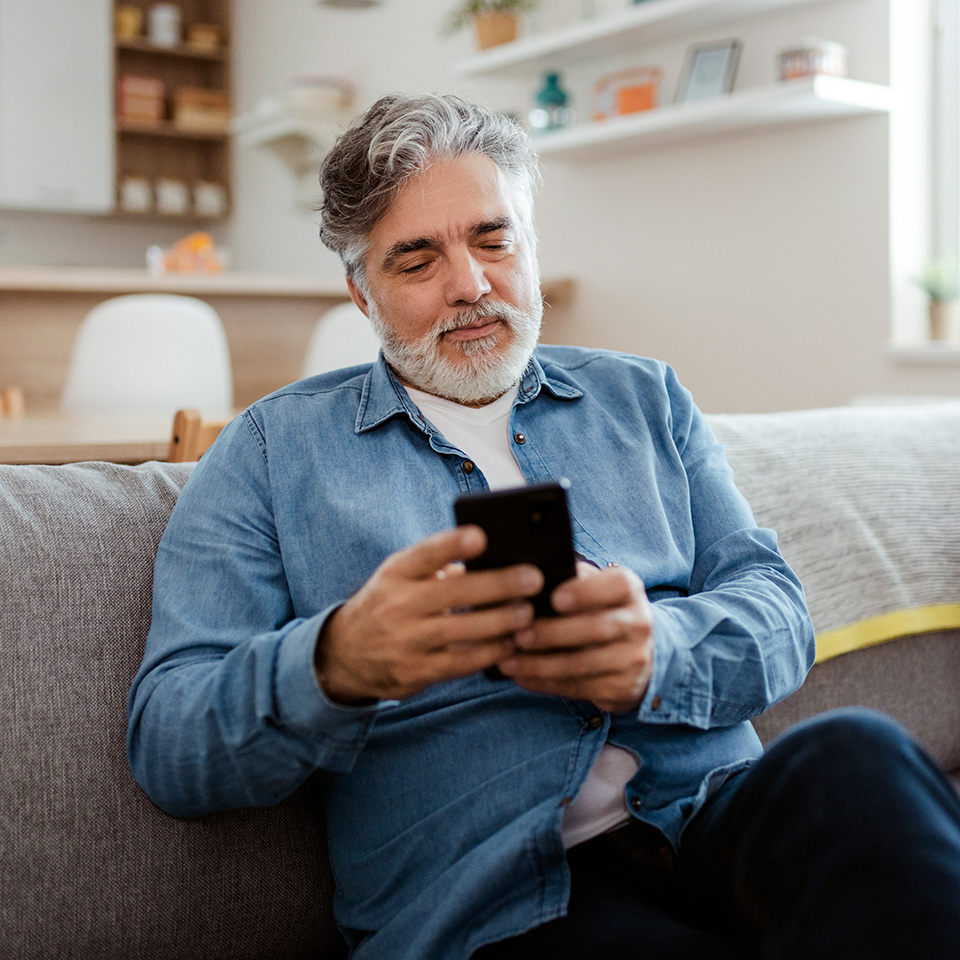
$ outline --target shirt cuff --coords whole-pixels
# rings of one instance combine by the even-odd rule
[[[638,719],[644,722],[660,724],[679,724],[703,726],[709,716],[695,709],[689,674],[690,666],[684,645],[674,637],[678,626],[668,610],[653,603],[652,607],[654,644],[653,668],[648,686],[639,708]]]
[[[276,693],[279,712],[283,723],[303,734],[327,745],[327,760],[352,761],[365,744],[372,724],[380,710],[395,705],[396,701],[382,700],[356,706],[339,704],[327,697],[320,685],[314,665],[315,647],[324,622],[337,607],[333,606],[319,614],[300,622],[289,630],[282,639],[277,658]]]

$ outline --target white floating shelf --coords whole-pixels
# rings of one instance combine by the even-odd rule
[[[318,200],[317,172],[321,161],[349,119],[350,114],[344,110],[333,110],[322,116],[306,118],[292,113],[282,103],[274,102],[233,120],[232,128],[241,146],[266,148],[277,154],[290,169],[295,179],[295,202],[304,209],[314,209]]]
[[[240,116],[233,119],[232,128],[241,144],[247,146],[265,146],[290,138],[307,140],[322,148],[331,144],[344,121],[345,114],[331,113],[328,118],[309,120],[295,115],[278,103],[260,109],[253,113]]]
[[[637,114],[587,123],[538,136],[534,141],[541,156],[554,156],[574,159],[608,154],[616,148],[635,150],[647,146],[655,146],[775,125],[799,123],[833,118],[886,113],[890,108],[890,89],[885,86],[848,79],[821,75],[772,85],[751,88],[709,100],[667,105]]]
[[[548,69],[554,69],[587,59],[594,59],[682,37],[694,31],[777,10],[836,0],[646,0],[632,8],[576,22],[565,27],[534,35],[481,52],[454,65],[453,71],[461,76],[504,75],[526,76]]]

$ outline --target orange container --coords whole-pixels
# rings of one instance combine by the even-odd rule
[[[639,67],[626,69],[605,75],[595,82],[592,92],[592,119],[597,120],[653,109],[659,105],[660,88],[663,72],[657,67]]]

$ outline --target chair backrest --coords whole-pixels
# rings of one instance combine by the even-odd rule
[[[192,409],[180,409],[174,416],[169,449],[167,458],[168,462],[184,462],[197,461],[209,447],[229,421],[225,419],[204,420],[199,411]]]
[[[353,365],[372,362],[377,359],[380,343],[367,318],[352,301],[334,307],[324,313],[317,322],[311,337],[303,365],[302,376],[306,377]]]
[[[74,346],[60,406],[66,412],[101,412],[173,415],[177,409],[196,407],[211,416],[229,416],[233,408],[231,364],[223,325],[215,310],[202,300],[181,295],[163,294],[136,294],[112,298],[94,307],[84,319]]]
[[[0,417],[18,418],[23,416],[25,411],[25,402],[23,389],[17,385],[13,385],[0,390]]]

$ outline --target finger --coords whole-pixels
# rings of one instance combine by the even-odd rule
[[[462,650],[507,638],[510,640],[510,653],[514,650],[513,638],[516,632],[526,628],[533,622],[534,614],[532,605],[528,603],[515,603],[430,617],[421,626],[421,642],[424,649],[435,652],[439,650]]]
[[[645,595],[642,582],[633,571],[626,568],[616,567],[597,572],[593,575],[574,578],[564,582],[552,594],[552,603],[557,612],[563,614],[592,609],[626,605]]]
[[[465,565],[461,562],[457,561],[448,564],[435,572],[435,577],[441,580],[451,576],[458,576],[463,575],[466,571]]]
[[[431,657],[431,669],[435,680],[451,679],[482,671],[509,657],[513,650],[513,641],[508,637],[502,637],[478,643],[468,644],[461,647],[451,647],[437,651]]]
[[[482,529],[475,525],[466,525],[445,530],[427,537],[391,555],[384,561],[382,568],[387,575],[405,577],[411,579],[421,579],[435,576],[438,570],[444,570],[451,564],[479,556],[486,548],[486,536]]]
[[[518,646],[527,651],[547,651],[559,649],[586,647],[606,644],[628,637],[634,630],[647,631],[646,623],[639,611],[631,607],[622,607],[609,610],[538,619],[530,629],[517,636]]]
[[[534,596],[543,588],[543,575],[538,568],[529,563],[500,569],[470,572],[461,576],[443,577],[441,581],[423,585],[420,600],[425,610],[432,612],[448,609],[460,609],[501,604]]]
[[[620,642],[556,651],[543,651],[532,653],[520,649],[500,665],[503,672],[519,681],[581,679],[615,674],[620,671],[634,669],[634,657],[628,655]]]
[[[529,655],[521,652],[499,663],[500,671],[525,688],[538,693],[590,700],[603,709],[617,711],[629,709],[639,703],[647,687],[652,671],[652,651],[648,648],[627,644],[612,644],[605,647],[596,647],[584,650],[551,655],[547,654]]]

